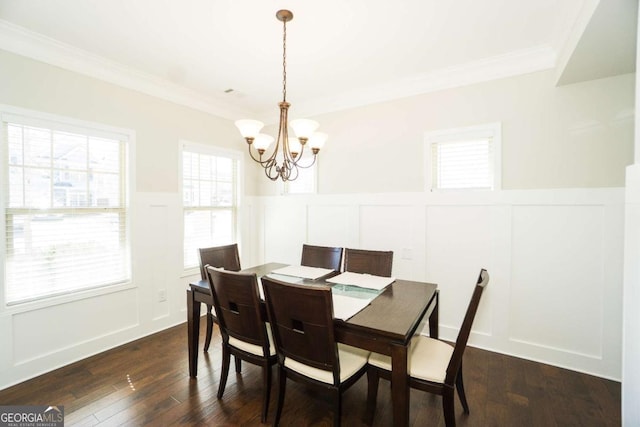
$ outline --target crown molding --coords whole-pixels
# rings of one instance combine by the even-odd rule
[[[24,56],[149,95],[227,119],[234,120],[239,117],[257,117],[268,123],[274,123],[274,114],[272,110],[250,111],[223,100],[210,97],[158,77],[115,62],[0,19],[0,49]],[[411,76],[380,85],[360,88],[303,102],[296,103],[296,117],[306,117],[443,90],[554,68],[556,64],[557,55],[553,48],[545,45],[492,57],[460,65]]]
[[[0,49],[85,75],[181,105],[228,119],[232,119],[251,115],[256,113],[238,107],[226,102],[202,94],[153,75],[143,72],[42,35],[0,19]]]
[[[296,115],[303,117],[348,109],[437,91],[465,86],[534,72],[552,69],[556,66],[557,54],[551,46],[544,45],[536,47],[512,52],[479,60],[456,66],[449,67],[411,76],[376,86],[356,89],[342,93],[337,96],[329,96],[296,104]]]

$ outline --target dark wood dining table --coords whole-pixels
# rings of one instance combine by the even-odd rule
[[[336,339],[340,342],[356,347],[391,356],[392,362],[391,388],[394,426],[407,426],[409,421],[409,389],[407,355],[409,344],[413,335],[420,332],[428,319],[430,337],[438,338],[438,293],[436,284],[397,279],[388,286],[362,310],[347,320],[335,320]],[[190,377],[197,377],[197,372],[201,303],[213,305],[208,283],[202,280],[190,283],[187,293],[189,370]],[[255,273],[259,278],[287,264],[269,263],[241,270],[246,273]],[[323,284],[332,285],[321,278],[316,280],[304,280],[301,282],[313,285]]]

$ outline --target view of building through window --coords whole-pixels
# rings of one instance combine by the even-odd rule
[[[216,246],[235,242],[236,230],[237,202],[237,177],[238,161],[236,157],[217,153],[213,154],[204,147],[199,147],[195,145],[186,145],[182,153],[182,168],[183,182],[182,186],[184,215],[184,269],[198,267],[198,248]]]
[[[48,126],[39,119],[36,125],[29,125],[29,118],[12,121],[11,116],[3,116],[3,129],[7,143],[7,158],[3,160],[7,172],[3,180],[7,186],[5,208],[6,254],[6,302],[10,304],[78,290],[130,281],[130,263],[127,216],[126,171],[127,135],[103,136],[104,132],[84,132],[60,130],[60,124],[56,122]]]

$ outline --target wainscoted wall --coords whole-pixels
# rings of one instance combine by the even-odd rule
[[[541,190],[462,194],[423,193],[363,194],[247,198],[245,205],[250,205],[249,221],[254,231],[242,240],[251,264],[272,261],[299,263],[302,243],[373,249],[394,250],[393,276],[408,279],[435,282],[441,291],[440,328],[442,338],[455,340],[479,268],[489,269],[491,279],[474,324],[471,345],[617,380],[621,374],[621,328],[624,210],[624,189]]]
[[[0,389],[127,342],[186,321],[186,309],[185,290],[189,281],[199,277],[199,273],[184,277],[182,266],[182,212],[180,196],[176,193],[136,193],[132,199],[132,282],[126,285],[100,289],[7,308],[0,313]]]
[[[268,261],[299,263],[302,243],[394,250],[394,276],[437,283],[441,292],[440,328],[443,339],[455,339],[476,275],[481,267],[487,268],[492,276],[474,324],[471,345],[617,380],[621,377],[622,276],[624,209],[624,189],[502,191],[494,193],[450,194],[400,193],[302,196],[244,197],[239,214],[241,262],[247,267]],[[189,282],[199,277],[198,271],[185,275],[182,266],[182,209],[178,193],[136,193],[132,201],[133,279],[130,285],[8,308],[0,313],[0,389],[167,327],[186,322],[185,290]]]

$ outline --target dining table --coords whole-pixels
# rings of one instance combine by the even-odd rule
[[[395,279],[392,283],[376,293],[367,306],[348,319],[334,319],[336,341],[389,356],[392,360],[391,387],[394,426],[407,426],[409,422],[409,400],[408,351],[411,338],[422,331],[428,320],[429,336],[438,339],[438,304],[439,294],[436,284],[409,280]],[[197,373],[201,304],[214,305],[208,283],[204,280],[190,282],[187,292],[189,374],[195,379]],[[288,265],[280,263],[267,263],[240,271],[244,273],[255,274],[260,278]],[[313,286],[343,286],[328,282],[330,275],[313,280],[309,279],[299,279],[297,283]],[[337,287],[334,291],[341,292]]]

